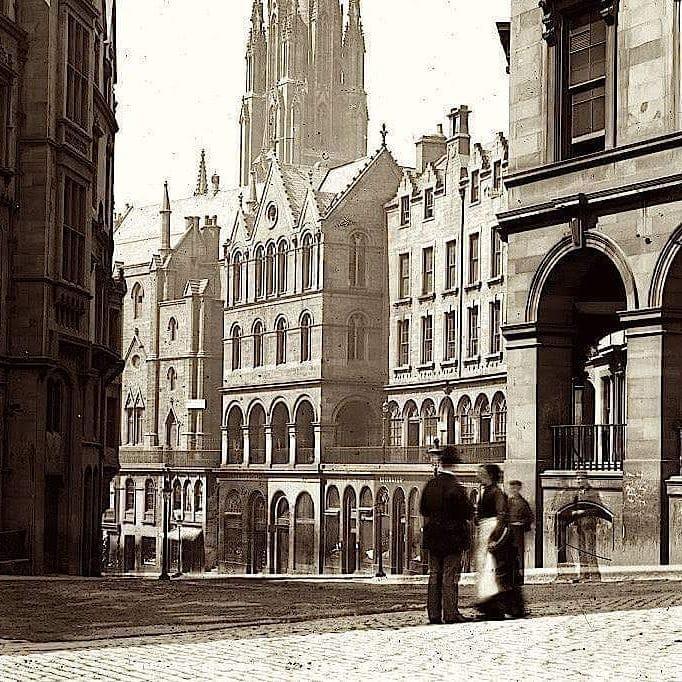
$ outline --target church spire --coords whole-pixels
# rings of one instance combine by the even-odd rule
[[[196,190],[195,188],[194,196],[204,195],[208,194],[208,184],[205,155],[205,150],[202,148],[200,159],[199,169]]]
[[[162,205],[160,212],[161,218],[161,252],[163,256],[170,251],[171,211],[168,186],[168,182],[164,182]]]

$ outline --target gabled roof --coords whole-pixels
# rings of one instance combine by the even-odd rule
[[[195,295],[203,295],[207,292],[210,283],[208,279],[191,279],[187,281],[183,295],[184,297]]]

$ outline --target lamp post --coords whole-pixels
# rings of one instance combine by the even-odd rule
[[[378,547],[377,551],[378,557],[378,565],[376,575],[377,578],[386,577],[383,567],[383,520],[384,506],[387,501],[387,493],[382,489],[379,490],[375,507],[377,518],[377,543]]]
[[[178,577],[182,576],[182,537],[181,533],[182,525],[183,514],[182,509],[174,510],[173,514],[174,518],[178,531],[178,558],[177,571],[172,577]]]
[[[434,477],[438,472],[438,466],[439,462],[443,449],[440,445],[440,442],[438,438],[435,438],[433,442],[433,447],[427,450],[427,454],[431,456],[434,469]]]
[[[170,482],[169,471],[167,468],[164,472],[164,482],[162,491],[163,499],[163,528],[162,551],[162,571],[158,580],[167,581],[171,580],[168,571],[168,541],[169,509],[169,504],[171,493],[171,487]]]

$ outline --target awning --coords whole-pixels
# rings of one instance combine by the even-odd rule
[[[203,531],[202,527],[188,526],[182,525],[184,526],[180,526],[180,536],[182,541],[195,541],[202,535]],[[172,526],[169,530],[169,539],[177,541],[178,535],[178,526]]]

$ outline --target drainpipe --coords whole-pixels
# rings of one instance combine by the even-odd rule
[[[464,259],[465,253],[464,249],[465,233],[465,220],[466,188],[460,181],[459,192],[461,201],[460,230],[460,245],[459,292],[459,350],[458,377],[461,378],[464,361],[464,318],[463,314],[464,310]]]

